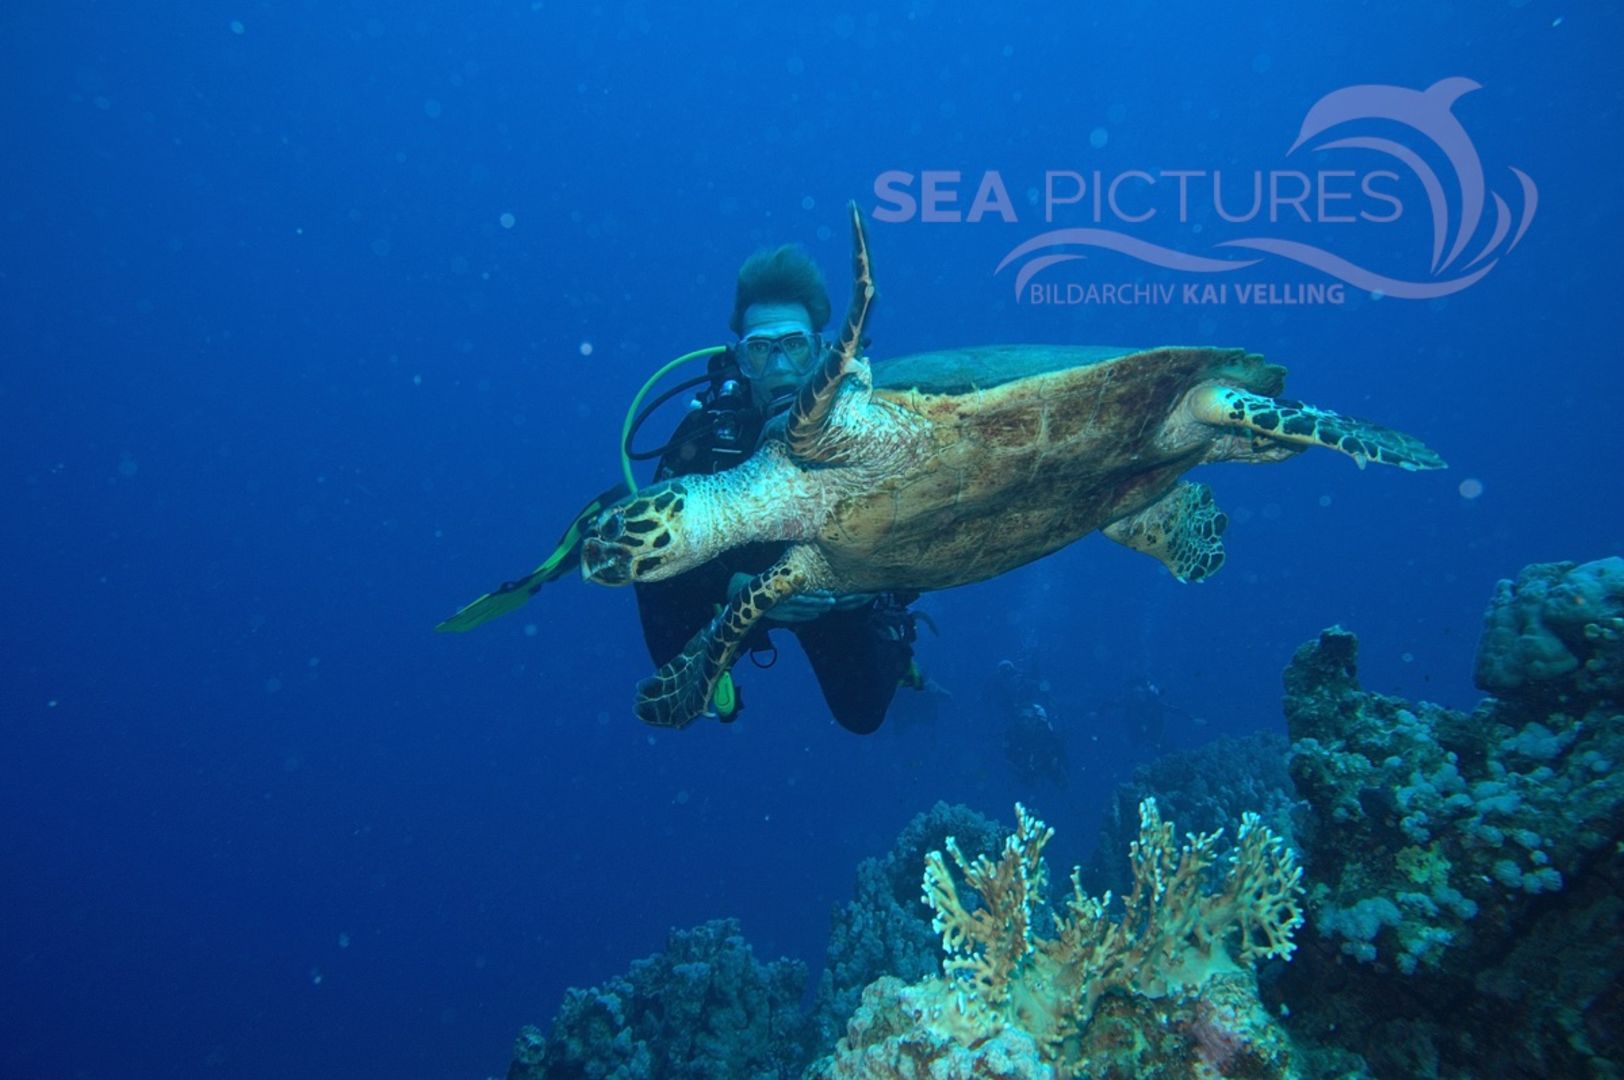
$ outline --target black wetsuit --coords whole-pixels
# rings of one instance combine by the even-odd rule
[[[789,630],[800,641],[836,721],[849,730],[864,735],[878,729],[902,679],[912,666],[913,618],[906,608],[918,595],[884,593],[868,604],[848,611],[833,611],[807,622],[774,624],[769,628]],[[635,585],[645,642],[656,665],[674,657],[727,600],[729,582],[735,573],[757,574],[771,566],[788,546],[783,542],[745,544],[673,579]],[[732,365],[724,355],[711,363],[716,378],[700,399],[703,407],[691,412],[676,429],[655,474],[656,480],[697,473],[712,473],[732,467],[753,452],[765,419],[751,404],[747,385],[732,373],[742,390],[731,398],[721,398],[719,390]],[[747,640],[744,648],[754,656],[774,652],[767,619],[762,621]]]

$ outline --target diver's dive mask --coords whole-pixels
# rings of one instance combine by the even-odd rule
[[[822,350],[821,335],[800,330],[793,330],[785,334],[756,333],[743,338],[736,350],[737,361],[743,374],[750,379],[759,379],[775,368],[799,376],[807,375]]]

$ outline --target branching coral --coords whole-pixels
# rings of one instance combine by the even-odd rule
[[[1301,872],[1291,851],[1251,813],[1244,816],[1233,852],[1214,890],[1216,832],[1189,836],[1180,847],[1171,824],[1162,822],[1153,799],[1140,806],[1140,833],[1131,850],[1133,884],[1123,903],[1123,918],[1112,918],[1110,893],[1099,899],[1085,895],[1075,869],[1065,910],[1053,916],[1053,937],[1037,935],[1047,878],[1041,855],[1053,832],[1017,805],[1017,827],[996,862],[985,856],[969,863],[950,840],[946,849],[981,903],[967,908],[940,851],[927,856],[924,897],[936,912],[934,923],[948,955],[943,966],[959,1015],[973,1027],[1017,1026],[1032,1034],[1047,1060],[1076,1063],[1079,1043],[1103,995],[1114,991],[1146,998],[1199,997],[1207,981],[1225,975],[1244,976],[1255,962],[1266,957],[1290,958],[1293,932],[1300,923]]]
[[[940,933],[947,956],[942,967],[950,979],[963,980],[969,989],[967,1001],[1007,1017],[1012,983],[1033,956],[1032,916],[1046,889],[1046,870],[1040,855],[1054,833],[1017,804],[1018,831],[1006,839],[1002,857],[996,862],[982,854],[972,863],[963,856],[954,837],[947,837],[947,850],[983,903],[972,911],[963,906],[941,851],[927,853],[924,900],[936,913],[931,926]]]

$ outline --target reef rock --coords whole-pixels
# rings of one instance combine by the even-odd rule
[[[1501,580],[1486,615],[1475,675],[1478,688],[1506,700],[1555,705],[1572,695],[1591,700],[1618,700],[1624,689],[1624,559],[1613,557],[1579,565],[1571,562],[1529,565],[1515,581]]]
[[[1365,691],[1358,685],[1356,637],[1336,627],[1299,649],[1285,675],[1291,775],[1305,803],[1296,830],[1309,887],[1300,951],[1280,981],[1296,1038],[1329,1048],[1321,1060],[1356,1061],[1376,1076],[1618,1076],[1624,1049],[1624,718],[1611,705],[1618,672],[1617,616],[1624,560],[1529,567],[1514,585],[1503,582],[1489,610],[1477,666],[1479,681],[1509,695],[1486,700],[1469,714]]]

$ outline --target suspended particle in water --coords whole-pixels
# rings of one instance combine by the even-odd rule
[[[1459,484],[1459,492],[1462,497],[1470,500],[1480,497],[1484,491],[1484,484],[1476,478],[1466,478]]]

